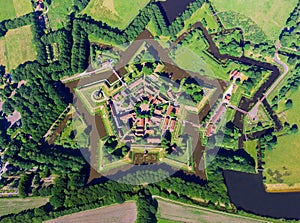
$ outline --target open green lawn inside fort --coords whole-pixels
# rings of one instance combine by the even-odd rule
[[[32,11],[32,8],[30,0],[0,0],[0,21],[7,19],[13,19],[13,18],[21,16],[28,13]]]
[[[290,13],[296,5],[297,0],[292,0],[287,3],[285,0],[281,0],[275,2],[271,0],[264,1],[256,0],[252,1],[242,0],[230,0],[226,1],[220,0],[212,0],[212,2],[218,12],[222,12],[231,11],[238,13],[253,20],[256,25],[261,28],[268,38],[268,39],[273,40],[277,39],[280,34],[283,27]],[[240,26],[243,28],[247,28],[243,21],[246,18],[234,20],[235,17],[231,15],[232,16],[227,19],[235,21],[236,25],[234,26]],[[229,28],[234,28],[232,27],[226,27]]]
[[[87,148],[89,144],[88,143],[88,134],[86,133],[87,127],[87,126],[82,117],[75,117],[73,118],[68,121],[66,126],[56,141],[55,144],[64,146],[64,147],[76,149],[77,148]]]
[[[128,26],[128,25],[135,17],[141,9],[145,7],[149,0],[135,0],[130,2],[130,4],[125,0],[91,0],[87,7],[81,13],[89,15],[96,20],[100,20],[106,23],[111,26],[116,27],[123,29]]]
[[[171,53],[170,53],[176,64],[183,69],[198,73],[202,75],[206,76],[210,78],[217,78],[224,79],[228,78],[227,72],[230,69],[222,67],[224,66],[206,51],[208,46],[206,41],[203,36],[200,30],[196,30],[193,35],[190,34],[177,49],[172,49]]]
[[[32,208],[39,207],[45,204],[49,201],[49,198],[47,197],[32,197],[30,198],[0,198],[0,216],[2,216],[13,213],[17,213],[24,210]]]
[[[25,26],[15,29],[9,30],[4,37],[0,37],[0,63],[6,66],[7,70],[9,71],[15,68],[20,64],[26,61],[32,61],[36,59],[36,51],[32,41],[33,41],[30,25]]]
[[[259,131],[270,128],[274,126],[274,123],[272,119],[268,113],[263,105],[260,105],[258,109],[257,118],[257,120],[252,120],[247,116],[245,116],[244,121],[244,133],[248,134],[249,133]]]

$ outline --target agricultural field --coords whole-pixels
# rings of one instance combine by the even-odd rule
[[[297,0],[291,0],[287,2],[286,0],[276,0],[278,1],[268,0],[263,1],[257,0],[248,1],[246,0],[226,0],[228,1],[220,0],[211,0],[217,12],[226,12],[231,11],[245,16],[251,19],[266,35],[270,40],[274,40],[278,39],[280,33],[284,26],[287,19],[297,3]],[[237,20],[236,23],[237,26],[241,26],[241,20]],[[231,16],[231,20],[233,19]]]
[[[0,21],[8,19],[13,19],[13,18],[21,16],[33,11],[32,6],[30,0],[0,0]]]
[[[5,37],[0,38],[0,64],[6,66],[6,71],[10,71],[15,68],[19,65],[27,61],[31,61],[35,60],[36,56],[36,51],[34,46],[32,42],[33,37],[31,32],[30,25],[24,26],[19,28],[10,30],[6,33]]]
[[[300,171],[299,173],[300,165],[299,161],[300,157],[299,151],[300,149],[300,144],[299,140],[294,140],[300,135],[299,131],[296,135],[292,134],[285,134],[279,133],[277,139],[277,145],[272,151],[266,150],[265,153],[265,162],[266,162],[264,174],[266,175],[266,183],[284,183],[290,185],[300,183]],[[278,106],[278,110],[276,111],[283,124],[286,121],[291,124],[296,124],[300,127],[300,118],[299,114],[300,106],[299,95],[300,97],[300,90],[293,92],[289,91],[286,96],[287,99],[291,99],[293,103],[292,108],[288,109],[285,106],[286,100],[281,100]]]
[[[0,198],[0,216],[2,216],[13,213],[17,213],[24,210],[36,207],[39,207],[45,204],[49,201],[49,198],[45,197],[32,197],[30,198]]]
[[[137,214],[137,210],[135,202],[131,201],[130,202],[126,202],[122,204],[117,204],[99,208],[91,210],[85,211],[63,216],[53,220],[45,221],[45,223],[57,223],[66,222],[87,223],[85,222],[94,223],[104,223],[111,222],[126,223],[135,222]]]
[[[50,23],[50,27],[54,30],[64,27],[66,19],[66,16],[70,14],[72,10],[73,5],[73,1],[71,0],[52,0],[50,6],[48,6],[49,8],[49,10],[47,14],[49,18]]]
[[[171,200],[167,200],[158,198],[158,211],[157,213],[158,223],[179,223],[184,222],[197,223],[201,222],[210,223],[214,223],[218,222],[227,223],[237,222],[242,223],[246,223],[259,222],[254,219],[240,217],[240,216],[216,212],[211,211],[211,210],[199,207],[187,205],[179,202],[172,202]]]
[[[126,28],[130,23],[136,16],[138,14],[139,10],[145,7],[150,0],[132,0],[129,2],[125,0],[91,0],[87,7],[82,11],[82,14],[86,14],[90,16],[96,20],[100,20],[108,24],[108,25],[122,29]]]

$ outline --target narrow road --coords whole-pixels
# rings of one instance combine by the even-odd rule
[[[73,76],[61,79],[62,83],[72,82],[72,81],[80,79],[84,77],[91,76],[93,74],[97,73],[106,69],[111,68],[112,64],[112,62],[109,62],[109,64],[105,65],[100,68],[96,70],[91,71],[89,72],[85,71],[82,73],[73,75]]]
[[[260,105],[266,98],[275,88],[282,80],[285,77],[289,70],[287,64],[286,64],[280,60],[280,59],[278,56],[278,52],[281,46],[279,40],[276,46],[276,51],[274,55],[274,62],[278,64],[283,67],[283,73],[278,77],[267,91],[263,95],[263,96],[255,105],[251,110],[249,113],[250,118],[255,119],[257,118],[257,115],[258,109]]]
[[[281,46],[280,42],[278,42],[276,47],[276,51],[274,57],[274,62],[278,64],[283,67],[283,72],[280,76],[272,85],[267,91],[264,95],[264,96],[260,101],[262,102],[274,89],[279,83],[286,75],[287,74],[289,69],[287,65],[283,62],[282,62],[278,56],[278,52]]]
[[[232,105],[233,104],[228,104],[228,107],[233,109],[244,114],[248,115],[248,112],[241,109],[236,106]]]

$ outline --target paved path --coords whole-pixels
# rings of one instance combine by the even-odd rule
[[[107,65],[105,65],[100,68],[96,70],[90,71],[91,72],[84,71],[83,73],[77,74],[67,78],[63,79],[60,80],[64,83],[65,83],[69,82],[89,76],[96,73],[104,70],[108,68],[111,68],[112,64],[112,62],[108,62],[110,63]]]
[[[276,51],[274,57],[274,62],[278,64],[283,67],[283,72],[276,80],[266,92],[263,96],[255,105],[249,112],[249,117],[256,120],[257,116],[258,109],[260,105],[267,97],[275,88],[281,81],[286,75],[288,72],[288,66],[283,62],[282,62],[278,56],[278,52],[281,46],[280,42],[278,42],[276,46]]]
[[[236,106],[232,105],[233,104],[228,104],[228,107],[240,112],[244,114],[248,115],[248,112],[241,109]]]

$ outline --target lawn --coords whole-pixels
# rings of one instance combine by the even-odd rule
[[[30,198],[23,198],[25,199],[19,198],[0,198],[0,216],[3,216],[12,213],[17,213],[24,210],[36,207],[39,207],[47,203],[49,199],[46,197],[32,197]]]
[[[271,128],[273,125],[274,127],[274,122],[273,120],[268,113],[263,105],[260,105],[258,109],[258,115],[257,113],[258,119],[255,121],[254,121],[250,118],[247,116],[245,116],[244,121],[244,133],[249,133],[259,131],[259,130]]]
[[[184,44],[175,51],[174,60],[177,65],[182,68],[190,71],[200,73],[200,74],[211,78],[228,79],[227,70],[211,55],[206,51],[207,43],[200,36],[200,39],[198,35],[203,35],[202,34],[195,34],[189,42]]]
[[[72,11],[73,4],[73,0],[52,0],[50,7],[49,5],[49,10],[47,14],[49,18],[50,23],[50,27],[54,30],[56,30],[63,27],[66,20],[67,15],[69,15]]]
[[[31,32],[30,25],[24,26],[19,28],[10,30],[6,33],[5,37],[0,38],[0,64],[5,65],[8,72],[15,68],[20,64],[25,63],[23,62],[35,60],[36,56],[36,51],[34,46],[32,42],[33,37]]]
[[[88,136],[85,132],[87,128],[87,126],[83,119],[81,117],[77,117],[72,120],[69,120],[66,127],[65,128],[57,139],[58,144],[76,149],[77,148],[87,148],[88,146]]]
[[[173,222],[171,223],[188,222],[194,222],[192,223],[201,222],[209,223],[224,222],[237,222],[242,223],[259,222],[254,219],[246,218],[236,215],[221,212],[217,211],[213,211],[206,208],[198,207],[194,205],[189,205],[179,202],[172,201],[168,199],[157,198],[158,204],[158,208],[157,217],[159,223],[166,223]]]
[[[296,0],[289,0],[288,2],[285,0],[276,0],[278,1],[270,0],[266,0],[262,1],[260,0],[250,0],[252,1],[244,0],[212,0],[212,2],[218,12],[231,11],[239,13],[249,18],[257,24],[263,31],[269,39],[274,40],[278,39],[280,33],[284,26],[286,21],[289,16],[291,11],[293,10],[296,5],[298,1]],[[236,25],[239,26],[239,24]]]
[[[137,210],[135,202],[131,201],[129,201],[122,204],[116,204],[112,205],[85,211],[83,211],[76,213],[63,216],[52,220],[46,221],[44,222],[47,223],[54,223],[69,222],[84,223],[88,222],[93,223],[122,222],[124,223],[127,222],[135,222],[137,214]]]
[[[32,6],[30,0],[0,0],[0,21],[7,19],[13,19],[13,18],[21,16],[30,12],[33,11]]]
[[[259,140],[249,140],[245,142],[244,143],[244,148],[247,153],[254,159],[256,166],[257,169],[257,151],[256,146],[257,148],[257,141]]]
[[[132,0],[129,2],[125,0],[91,0],[87,7],[83,10],[82,14],[86,14],[89,15],[96,20],[100,20],[106,23],[111,26],[120,28],[121,29],[125,29],[136,16],[142,8],[144,8],[150,0]]]
[[[295,135],[287,134],[286,135],[278,136],[278,144],[273,150],[265,152],[265,159],[266,163],[265,167],[266,183],[284,183],[290,185],[300,183],[300,161],[299,163],[300,155],[299,151],[300,149],[300,141],[296,139],[300,136],[300,132]],[[286,96],[289,100],[290,98],[293,102],[293,107],[290,109],[286,109],[284,105],[285,99],[280,101],[278,110],[276,111],[281,121],[284,122],[286,121],[291,124],[297,124],[300,128],[300,118],[299,114],[300,106],[300,101],[298,100],[300,95],[300,90],[299,90],[295,92],[289,91]]]
[[[206,21],[207,25],[206,27],[209,31],[210,32],[215,32],[217,31],[219,27],[217,22],[211,11],[210,11],[208,3],[204,3],[201,8],[199,8],[195,13],[194,12],[190,18],[184,21],[184,29],[176,35],[178,36],[181,35],[183,31],[186,31],[189,27],[197,22],[202,22],[200,21],[204,18]]]

